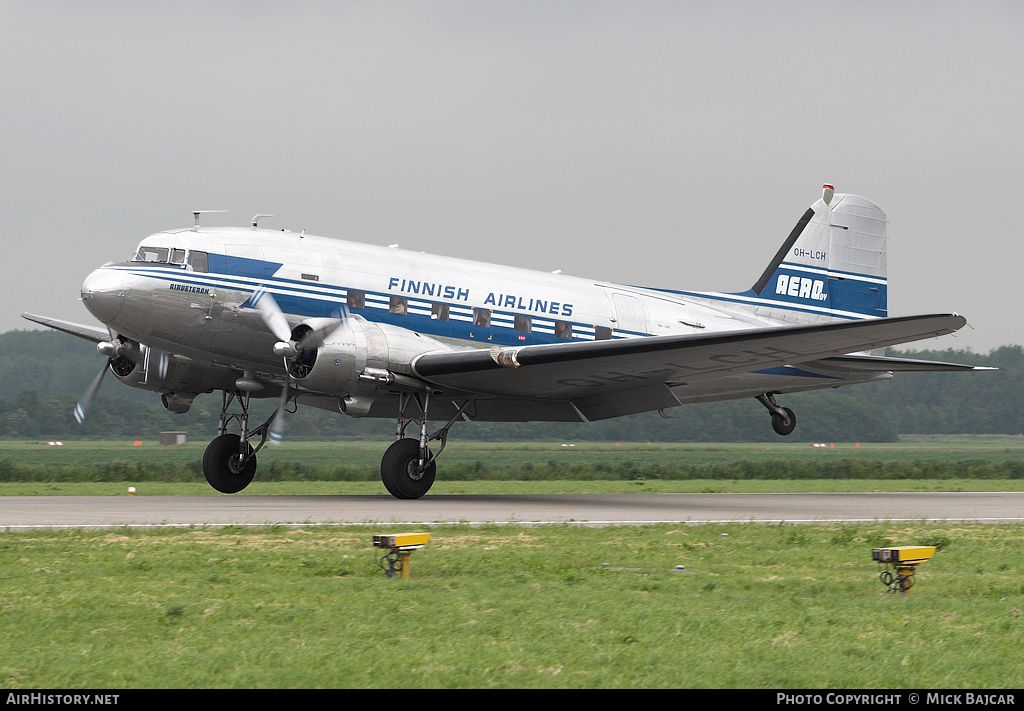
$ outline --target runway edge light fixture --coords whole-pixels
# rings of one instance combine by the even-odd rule
[[[878,575],[882,583],[892,592],[910,595],[915,581],[916,566],[932,558],[936,550],[935,546],[902,546],[890,548],[877,548],[872,550],[872,559],[885,567]]]
[[[429,541],[431,533],[407,533],[403,534],[374,534],[372,546],[389,550],[380,559],[380,565],[388,577],[409,578],[411,553],[422,548]]]

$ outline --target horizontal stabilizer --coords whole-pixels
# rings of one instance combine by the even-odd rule
[[[814,364],[833,366],[846,372],[960,372],[994,370],[998,368],[917,359],[847,355],[824,359]]]

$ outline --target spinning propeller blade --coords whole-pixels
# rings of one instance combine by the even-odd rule
[[[92,381],[82,399],[79,401],[74,409],[74,416],[79,424],[83,423],[87,409],[99,389],[103,379],[109,367],[109,361],[104,364],[103,368]]]
[[[343,306],[339,309],[337,318],[326,319],[315,328],[314,328],[304,335],[296,346],[297,351],[300,351],[319,348],[327,339],[330,336],[348,324],[348,312],[347,307]]]
[[[107,357],[104,366],[91,383],[83,397],[77,404],[74,410],[74,416],[79,424],[83,423],[88,408],[99,389],[106,373],[112,366],[117,358],[126,358],[136,363],[142,357],[139,344],[129,341],[121,340],[115,332],[108,327],[109,341],[97,343],[97,351]]]
[[[329,336],[346,324],[348,312],[344,306],[339,309],[337,318],[323,319],[313,319],[314,326],[307,323],[308,329],[299,342],[292,340],[292,331],[284,314],[273,295],[261,287],[252,294],[251,305],[257,309],[265,325],[279,339],[273,350],[277,354],[286,357],[294,357],[303,351],[319,348]]]
[[[284,413],[286,408],[289,396],[289,382],[286,380],[284,385],[278,407],[268,433],[269,440],[272,445],[277,445],[281,443],[283,436]]]
[[[347,325],[348,311],[343,305],[339,310],[337,318],[315,319],[304,324],[307,330],[298,342],[292,339],[292,330],[284,313],[271,293],[261,286],[252,294],[251,303],[258,311],[264,323],[279,341],[274,347],[274,353],[283,357],[286,380],[283,387],[278,407],[270,426],[268,436],[270,443],[276,446],[283,440],[284,415],[290,394],[290,370],[289,359],[296,360],[304,351],[317,349],[335,332]]]
[[[273,334],[282,342],[290,342],[291,334],[291,329],[283,312],[278,305],[272,294],[260,288],[251,296],[252,304],[259,312],[264,322]]]

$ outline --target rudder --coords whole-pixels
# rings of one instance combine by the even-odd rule
[[[825,195],[806,211],[761,277],[752,288],[757,314],[796,323],[814,323],[838,318],[858,319],[887,316],[886,214],[875,204],[860,196],[845,194],[832,194],[831,186],[826,186]]]

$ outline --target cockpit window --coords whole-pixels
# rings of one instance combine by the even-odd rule
[[[188,256],[188,264],[193,271],[205,273],[208,272],[208,253],[194,250],[190,250]]]
[[[132,260],[137,262],[160,263],[168,263],[170,249],[163,247],[140,246],[137,251]]]
[[[156,264],[171,264],[185,267],[187,254],[185,249],[140,245],[132,260],[134,262],[142,262]],[[187,262],[195,271],[200,271],[195,262],[200,261],[205,262],[205,257],[205,253],[192,252],[192,256],[188,256]],[[204,262],[201,271],[207,271]]]

